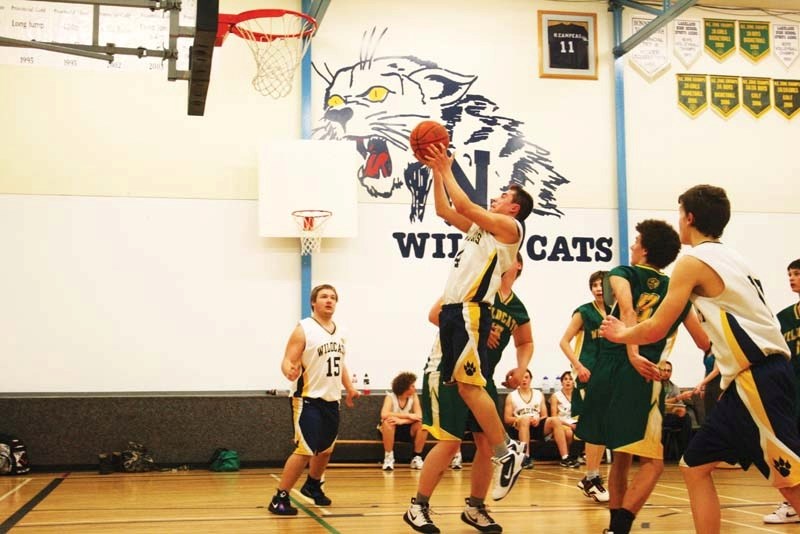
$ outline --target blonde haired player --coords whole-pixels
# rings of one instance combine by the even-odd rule
[[[346,403],[350,408],[359,393],[352,385],[345,363],[345,338],[332,318],[338,302],[338,295],[333,285],[323,284],[312,289],[310,297],[312,312],[311,316],[301,320],[290,336],[281,365],[281,369],[285,377],[292,381],[292,404],[296,449],[286,461],[276,493],[268,507],[270,512],[277,515],[297,515],[297,509],[291,505],[289,493],[308,464],[309,468],[308,478],[301,489],[302,494],[314,500],[315,504],[322,506],[330,505],[331,501],[322,490],[322,479],[334,447],[339,425],[339,407],[342,385],[347,390]]]

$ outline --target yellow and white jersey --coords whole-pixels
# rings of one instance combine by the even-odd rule
[[[302,357],[302,369],[301,374],[293,384],[293,396],[323,399],[327,401],[337,401],[341,400],[342,380],[342,367],[344,363],[345,349],[345,339],[339,332],[338,326],[334,327],[333,333],[329,333],[312,317],[308,317],[301,320],[299,324],[303,328],[306,342]]]
[[[518,232],[518,239],[512,244],[500,243],[492,234],[473,223],[466,235],[462,239],[461,247],[454,260],[454,266],[450,273],[445,289],[443,304],[453,304],[465,302],[485,302],[491,305],[494,301],[494,297],[500,285],[502,275],[512,264],[523,238],[523,230],[520,222],[515,220]]]
[[[721,294],[713,298],[692,295],[692,300],[699,314],[702,326],[713,343],[712,349],[722,376],[721,386],[724,390],[741,372],[762,361],[769,355],[779,353],[789,359],[790,352],[782,335],[777,319],[765,302],[761,283],[750,270],[741,256],[721,243],[707,242],[698,245],[687,251],[688,255],[695,257],[709,266],[720,276],[725,286]]]
[[[522,396],[518,389],[513,391],[509,394],[513,409],[513,413],[515,417],[530,416],[541,417],[540,411],[543,394],[540,390],[535,389],[531,389],[530,398],[526,401]]]

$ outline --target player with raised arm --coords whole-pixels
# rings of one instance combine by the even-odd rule
[[[439,318],[443,381],[450,387],[455,387],[483,430],[493,453],[495,465],[493,499],[502,499],[515,483],[520,471],[524,453],[522,445],[510,439],[506,433],[495,404],[485,388],[486,382],[484,375],[488,369],[487,344],[491,326],[491,306],[504,272],[510,268],[522,242],[524,232],[522,223],[532,210],[533,198],[518,185],[512,185],[498,197],[492,200],[489,210],[474,203],[458,185],[452,172],[453,159],[443,145],[430,145],[423,162],[433,170],[434,197],[437,215],[465,233],[444,290],[442,311]],[[520,381],[524,369],[516,368],[511,381]]]
[[[601,331],[606,338],[620,343],[649,343],[664,337],[690,300],[698,311],[704,328],[713,343],[713,351],[722,376],[723,393],[714,411],[690,442],[684,454],[681,469],[688,489],[695,529],[700,534],[719,533],[721,524],[720,504],[711,473],[719,462],[740,463],[745,470],[753,463],[795,509],[800,505],[800,442],[794,407],[795,386],[789,351],[775,316],[766,304],[761,284],[742,256],[719,241],[730,218],[730,204],[724,189],[709,185],[697,185],[678,196],[681,242],[692,247],[675,265],[668,291],[661,305],[651,318],[634,325],[627,325],[612,317],[605,318]]]

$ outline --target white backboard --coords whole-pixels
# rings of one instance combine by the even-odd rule
[[[357,213],[357,170],[362,163],[353,142],[309,140],[277,140],[267,142],[261,147],[259,161],[259,234],[264,237],[297,237],[299,232],[291,212],[302,209],[327,210],[334,212],[324,228],[323,237],[353,238],[357,235],[358,220]]]

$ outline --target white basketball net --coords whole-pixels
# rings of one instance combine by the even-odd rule
[[[313,21],[293,13],[289,12],[278,16],[255,18],[239,22],[236,27],[245,39],[253,55],[257,68],[252,84],[259,93],[277,98],[284,97],[291,91],[294,74],[311,41],[316,25]]]
[[[301,246],[301,255],[309,255],[315,252],[319,252],[321,247],[322,229],[332,214],[330,211],[322,210],[302,210],[291,213],[298,227]]]

